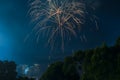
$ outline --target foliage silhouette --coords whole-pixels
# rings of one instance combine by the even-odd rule
[[[120,38],[118,38],[115,45],[111,47],[109,47],[105,44],[99,47],[97,47],[93,49],[82,51],[78,51],[73,54],[73,56],[69,56],[64,59],[65,60],[60,62],[56,62],[50,65],[46,71],[42,76],[40,79],[41,80],[120,80]],[[0,80],[33,80],[35,79],[24,77],[19,77],[17,78],[16,66],[15,62],[11,61],[10,62],[6,61],[0,61]]]
[[[21,77],[17,78],[16,66],[15,62],[11,61],[10,62],[6,61],[0,61],[0,80],[35,80],[31,78],[32,79],[25,77]]]
[[[16,80],[17,73],[16,72],[16,64],[15,63],[11,61],[12,62],[4,61],[0,61],[0,80]]]
[[[93,49],[83,51],[79,51],[75,52],[73,56],[66,57],[63,62],[57,62],[52,64],[43,75],[40,80],[120,80],[120,38],[117,39],[119,40],[117,40],[115,45],[111,47],[109,47],[105,44],[103,44],[99,47],[97,47]],[[53,73],[50,73],[51,72]],[[60,76],[61,75],[63,76]]]

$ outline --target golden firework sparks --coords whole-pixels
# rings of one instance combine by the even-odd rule
[[[77,34],[76,30],[78,30],[82,27],[80,25],[84,23],[85,11],[86,10],[85,5],[84,3],[75,1],[75,0],[70,1],[68,0],[48,0],[44,1],[38,0],[30,0],[29,3],[30,6],[29,13],[32,19],[32,22],[36,24],[35,25],[34,30],[36,30],[36,35],[37,33],[38,37],[37,39],[39,39],[40,32],[41,33],[45,34],[44,35],[44,36],[48,35],[48,43],[52,45],[53,46],[55,45],[56,39],[54,38],[59,37],[60,37],[61,42],[61,46],[63,50],[64,48],[64,40],[69,38],[70,41],[71,35],[77,36]]]

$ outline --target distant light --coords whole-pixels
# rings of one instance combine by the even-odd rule
[[[24,74],[27,74],[29,70],[29,68],[28,66],[25,70]]]

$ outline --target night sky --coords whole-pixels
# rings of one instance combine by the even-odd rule
[[[27,0],[0,0],[0,60],[13,60],[18,64],[27,64],[31,65],[35,63],[39,63],[41,66],[45,66],[52,61],[61,60],[65,57],[64,56],[72,54],[73,51],[88,49],[93,48],[97,46],[100,46],[104,41],[107,45],[112,46],[115,42],[115,41],[120,35],[120,1],[118,0],[86,0],[89,5],[93,5],[96,8],[95,13],[98,18],[98,20],[99,30],[93,29],[89,30],[85,30],[84,33],[86,35],[87,39],[87,41],[81,41],[78,39],[74,39],[68,43],[65,47],[65,49],[64,53],[61,52],[59,48],[54,50],[55,51],[50,51],[49,46],[48,48],[45,44],[44,38],[40,38],[39,42],[37,44],[36,39],[36,38],[34,34],[30,34],[32,35],[25,41],[24,41],[27,35],[31,33],[32,27],[34,27],[29,24],[30,19],[28,15],[27,16],[28,8],[28,4]],[[51,61],[49,61],[49,56],[51,56]]]

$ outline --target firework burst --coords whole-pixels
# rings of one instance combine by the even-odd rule
[[[29,2],[30,8],[28,12],[32,19],[32,23],[35,23],[35,26],[33,30],[35,30],[37,35],[38,35],[38,39],[39,41],[39,37],[41,33],[45,35],[43,36],[48,36],[48,43],[53,46],[55,45],[57,40],[61,41],[61,46],[63,50],[64,48],[64,41],[66,40],[70,40],[72,36],[77,36],[77,32],[79,32],[78,30],[82,29],[81,28],[81,24],[85,23],[84,22],[85,13],[86,11],[85,4],[81,2],[78,2],[74,0],[48,0],[44,1],[40,0],[30,0]]]

